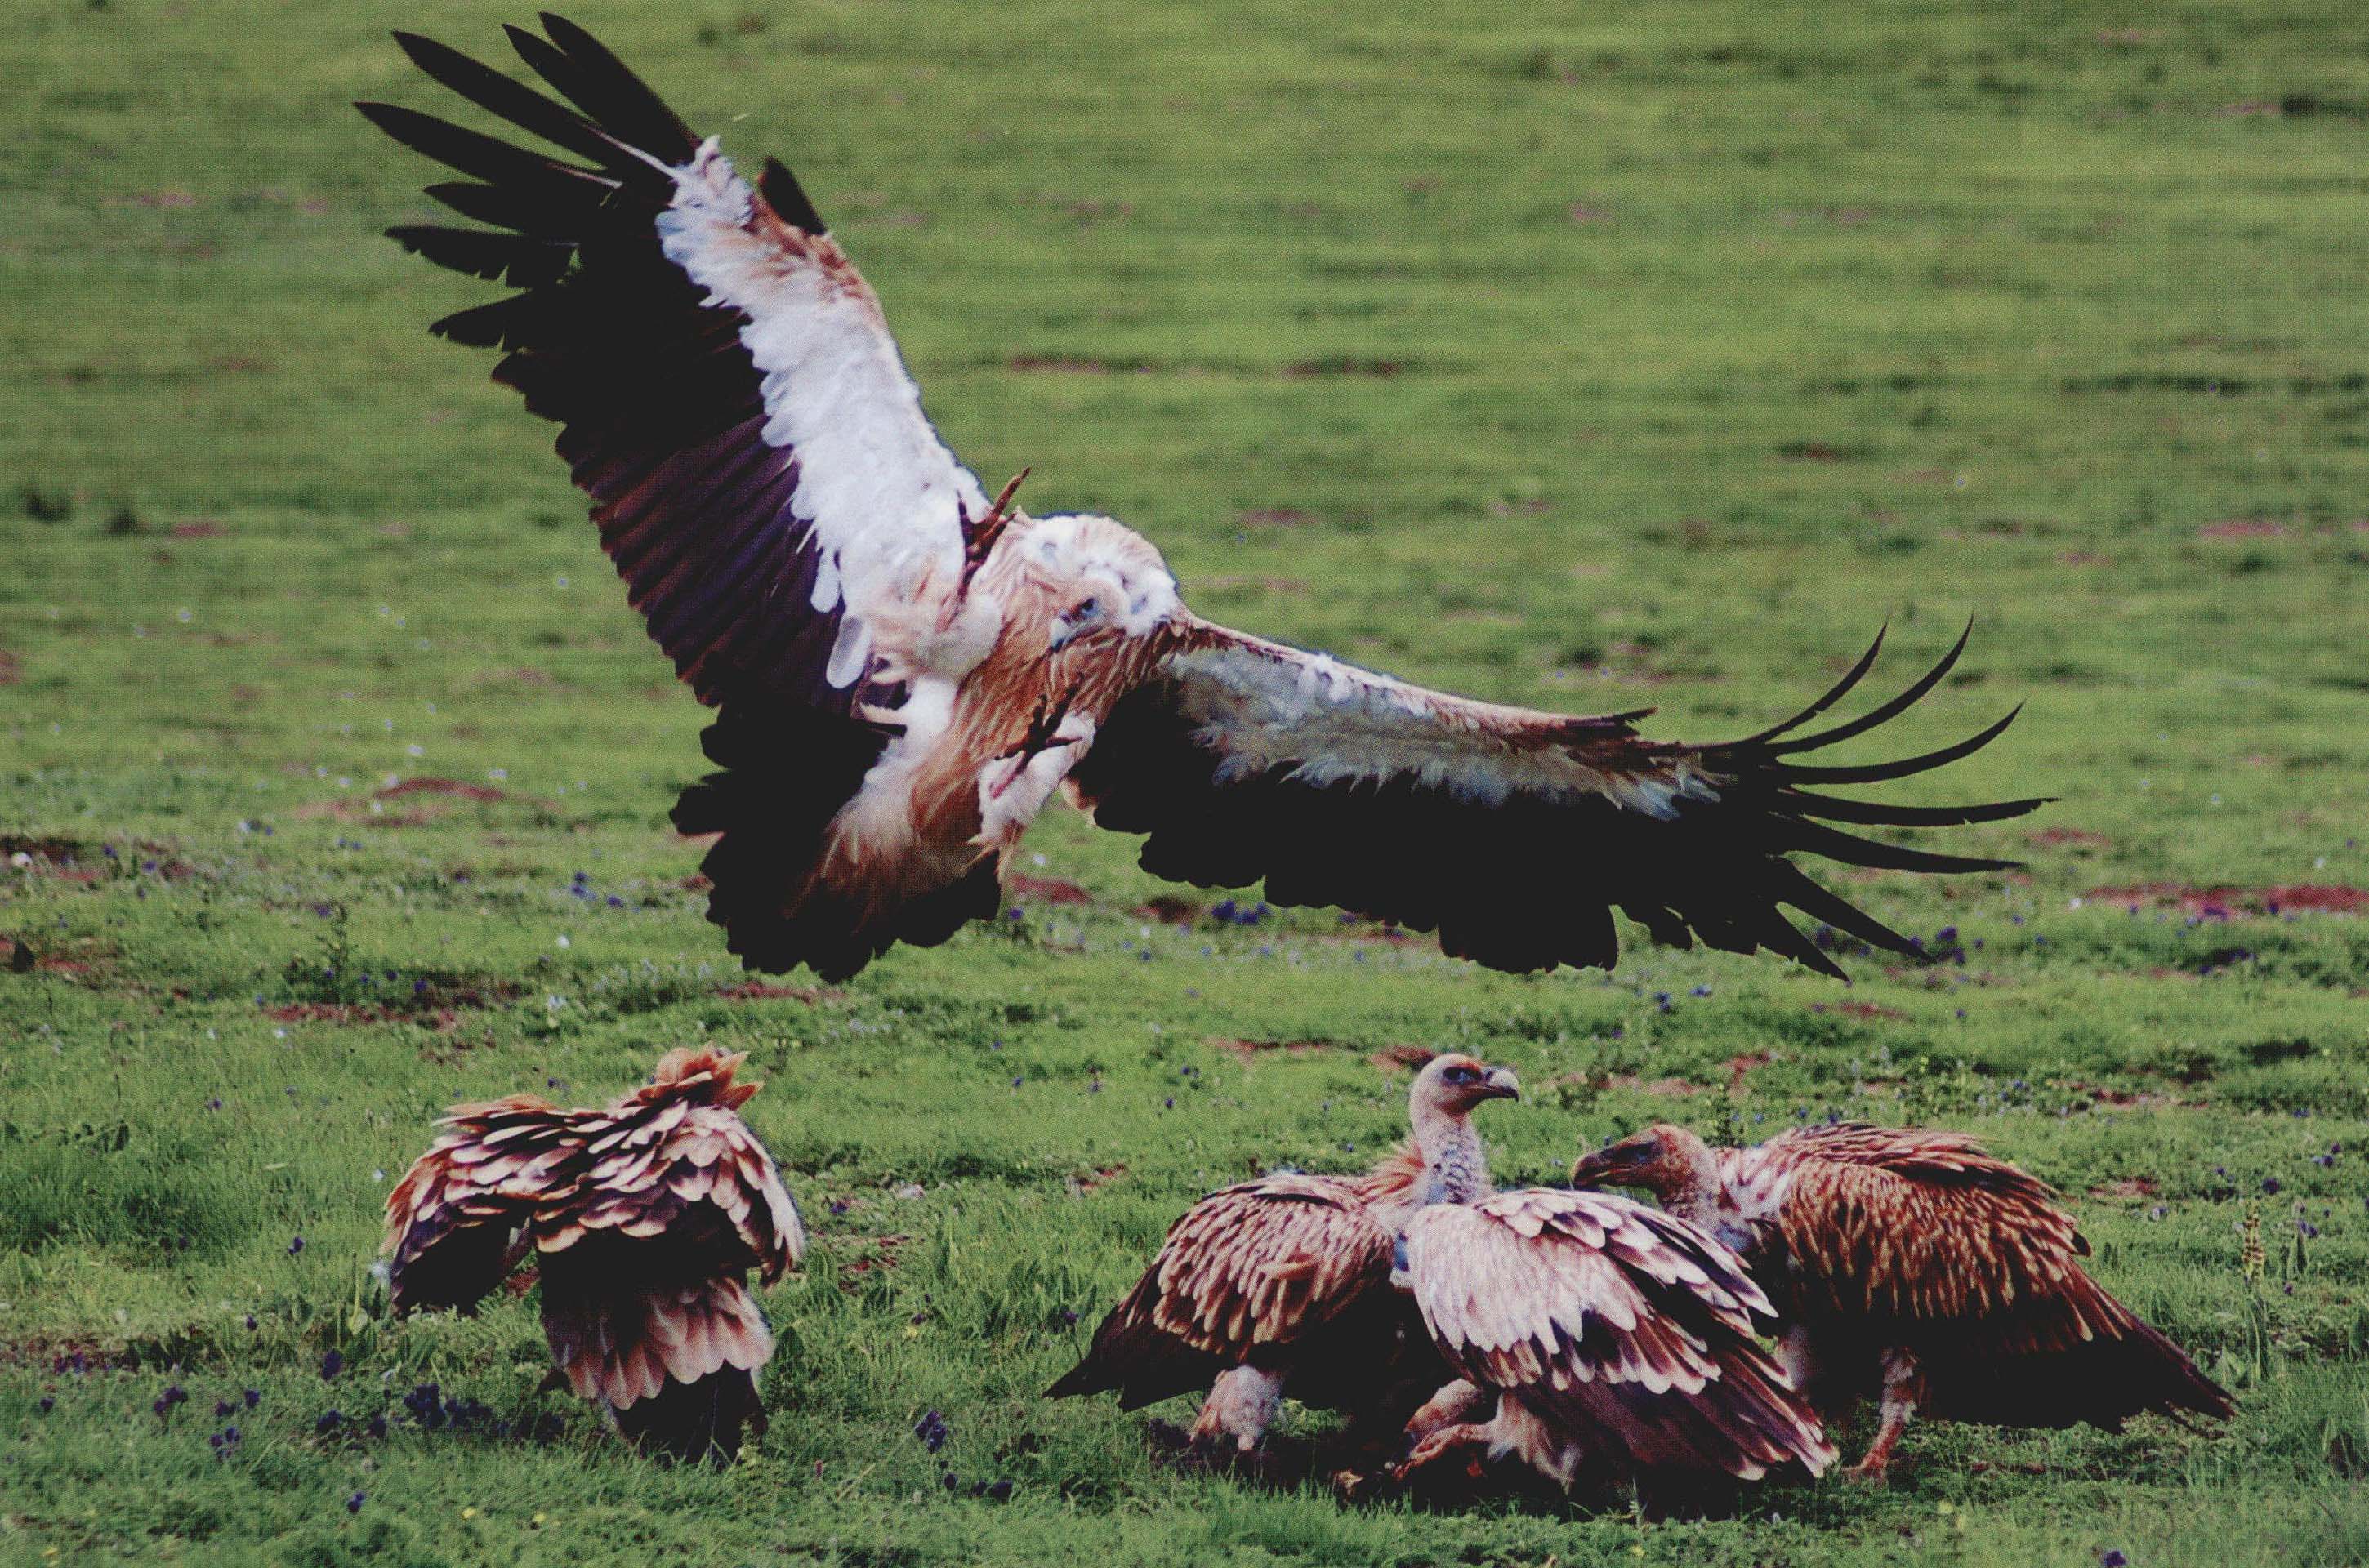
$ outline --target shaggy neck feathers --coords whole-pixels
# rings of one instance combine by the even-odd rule
[[[1413,1112],[1414,1140],[1429,1177],[1427,1196],[1430,1201],[1469,1204],[1487,1196],[1491,1192],[1482,1142],[1466,1113],[1432,1105],[1417,1105]]]

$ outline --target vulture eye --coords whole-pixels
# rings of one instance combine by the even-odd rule
[[[1476,1070],[1469,1067],[1460,1066],[1448,1069],[1443,1075],[1446,1080],[1452,1082],[1469,1082],[1476,1077]]]

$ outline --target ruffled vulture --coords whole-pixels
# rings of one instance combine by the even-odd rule
[[[563,1109],[530,1094],[454,1108],[441,1123],[446,1128],[388,1196],[389,1287],[395,1311],[472,1307],[531,1253],[539,1264],[543,1324],[555,1365],[554,1379],[597,1405],[639,1447],[685,1459],[738,1452],[744,1426],[765,1425],[754,1379],[773,1351],[772,1330],[744,1280],[752,1266],[769,1285],[801,1257],[807,1240],[798,1213],[769,1154],[736,1113],[760,1085],[733,1081],[744,1056],[702,1048],[671,1050],[658,1063],[653,1082],[600,1109]]]
[[[1999,1425],[2059,1427],[2083,1422],[2113,1428],[2141,1411],[2229,1417],[2232,1402],[2181,1350],[2101,1288],[2079,1265],[2090,1248],[2047,1186],[1961,1133],[1843,1124],[1794,1130],[1752,1149],[1712,1149],[1689,1130],[1659,1125],[1577,1161],[1574,1184],[1639,1186],[1737,1249],[1775,1299],[1785,1327],[1780,1351],[1794,1383],[1830,1413],[1871,1392],[1881,1400],[1880,1429],[1854,1474],[1880,1478],[1912,1413]]]
[[[1412,1448],[1395,1471],[1402,1479],[1461,1449],[1516,1459],[1568,1489],[1578,1480],[1729,1475],[1747,1482],[1784,1469],[1818,1476],[1835,1458],[1820,1424],[1755,1336],[1757,1325],[1772,1317],[1770,1304],[1730,1249],[1685,1219],[1610,1196],[1526,1188],[1470,1205],[1426,1207],[1407,1227],[1408,1275],[1415,1300],[1436,1349],[1457,1375],[1409,1424]]]
[[[1510,1071],[1451,1052],[1427,1062],[1409,1091],[1413,1140],[1364,1176],[1278,1173],[1230,1186],[1202,1198],[1173,1226],[1150,1268],[1099,1327],[1087,1356],[1047,1391],[1053,1398],[1116,1391],[1127,1410],[1205,1387],[1210,1391],[1190,1432],[1196,1446],[1252,1451],[1265,1435],[1285,1392],[1317,1407],[1349,1410],[1358,1424],[1394,1432],[1413,1407],[1448,1376],[1431,1355],[1409,1299],[1392,1282],[1402,1235],[1411,1217],[1427,1205],[1471,1202],[1489,1191],[1484,1150],[1469,1116],[1473,1107],[1493,1098],[1516,1098],[1519,1085]]]
[[[1856,766],[1794,761],[1891,720],[1943,679],[1964,642],[1897,697],[1845,724],[1801,733],[1867,673],[1876,647],[1802,714],[1738,741],[1704,745],[1645,739],[1632,713],[1577,717],[1448,696],[1203,621],[1187,611],[1157,548],[1106,516],[1028,516],[959,464],[927,420],[876,298],[787,168],[770,160],[753,185],[584,30],[546,13],[542,34],[509,29],[518,54],[566,103],[422,37],[395,35],[414,63],[447,88],[578,161],[545,155],[399,106],[359,105],[390,136],[467,176],[427,193],[483,228],[405,223],[389,234],[432,262],[517,291],[433,324],[443,338],[504,351],[493,375],[562,429],[557,442],[634,604],[697,698],[719,710],[703,742],[717,770],[681,794],[673,820],[685,834],[711,835],[709,916],[749,967],[848,976],[897,942],[931,944],[999,908],[1001,864],[1058,786],[1109,829],[1143,835],[1146,871],[1208,887],[1264,883],[1272,903],[1340,906],[1436,934],[1444,951],[1511,971],[1615,962],[1615,908],[1665,943],[1774,952],[1840,974],[1782,907],[1903,954],[1906,941],[1802,873],[1789,853],[1912,872],[1967,872],[2006,864],[1869,840],[1831,825],[1942,826],[2012,818],[2041,802],[1907,807],[1829,796],[1814,787],[1897,779],[1941,766],[1986,744],[2008,721],[1924,756]]]

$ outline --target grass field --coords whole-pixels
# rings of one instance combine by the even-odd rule
[[[1848,990],[1775,963],[1632,947],[1616,975],[1494,976],[1323,913],[1153,913],[1128,841],[1049,818],[1020,917],[822,990],[747,986],[686,883],[700,853],[665,823],[704,720],[630,616],[540,427],[422,324],[482,294],[383,242],[429,173],[345,108],[362,96],[440,109],[383,35],[398,24],[490,54],[498,7],[247,0],[17,0],[0,58],[0,1562],[1104,1563],[2344,1564],[2369,1553],[2369,31],[2334,0],[2206,0],[2183,7],[1700,1],[1533,7],[793,4],[587,0],[575,11],[736,154],[784,155],[877,285],[948,440],[990,482],[1029,464],[1031,506],[1108,509],[1156,538],[1203,613],[1481,695],[1590,711],[1658,704],[1655,733],[1710,739],[1757,728],[1824,686],[1888,617],[1900,680],[1974,620],[1962,672],[1894,731],[1903,750],[1940,744],[2028,700],[2005,740],[1898,798],[2063,797],[2039,818],[1949,835],[2030,870],[1945,884],[1877,876],[1847,890],[1950,956],[1928,969],[1857,959]],[[1037,1399],[1190,1196],[1270,1164],[1355,1168],[1402,1127],[1403,1048],[1457,1045],[1516,1067],[1531,1094],[1486,1115],[1502,1180],[1554,1180],[1578,1147],[1656,1117],[1749,1137],[1826,1111],[1969,1127],[2066,1189],[2096,1244],[2098,1273],[2240,1394],[2226,1432],[1917,1430],[1896,1485],[1768,1489],[1741,1518],[1645,1525],[1614,1501],[1433,1513],[1178,1474],[1149,1452],[1143,1415]],[[368,1276],[384,1191],[446,1103],[530,1088],[589,1102],[637,1082],[662,1047],[703,1036],[749,1050],[771,1085],[750,1106],[819,1236],[807,1270],[775,1289],[771,1436],[727,1473],[645,1465],[552,1394],[531,1300],[396,1324]]]

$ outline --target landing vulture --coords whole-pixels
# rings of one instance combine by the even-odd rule
[[[1844,1123],[1789,1132],[1755,1148],[1714,1150],[1688,1130],[1659,1125],[1579,1160],[1574,1184],[1635,1185],[1736,1247],[1775,1300],[1786,1325],[1780,1351],[1797,1384],[1831,1412],[1871,1392],[1881,1398],[1881,1426],[1853,1474],[1880,1479],[1912,1413],[2007,1425],[2058,1427],[2085,1423],[2113,1428],[2139,1411],[2229,1417],[2233,1403],[2178,1347],[2097,1285],[2079,1265],[2090,1248],[2047,1186],[1961,1133]]]
[[[598,1109],[563,1109],[532,1095],[453,1108],[438,1140],[407,1171],[386,1204],[390,1289],[396,1310],[471,1307],[530,1253],[539,1263],[543,1321],[560,1381],[600,1407],[638,1447],[684,1459],[738,1453],[744,1427],[765,1424],[754,1379],[774,1348],[770,1326],[744,1281],[752,1266],[769,1285],[799,1259],[807,1242],[798,1213],[769,1154],[736,1113],[760,1085],[733,1081],[743,1057],[702,1049],[668,1052],[650,1084]]]
[[[1276,904],[1337,905],[1436,935],[1444,951],[1511,971],[1615,963],[1615,909],[1665,943],[1778,952],[1830,975],[1841,971],[1781,910],[1786,908],[1902,954],[1909,944],[1793,865],[1797,852],[1863,867],[1968,873],[2007,864],[1862,838],[1834,824],[1925,828],[2000,820],[2041,802],[1899,807],[1820,792],[1927,773],[1986,745],[2008,721],[1923,756],[1851,766],[1798,761],[1896,717],[1948,674],[1959,647],[1892,701],[1822,731],[1808,725],[1858,685],[1876,650],[1798,715],[1739,740],[1704,745],[1644,738],[1634,713],[1574,717],[1439,693],[1196,618],[1152,544],[1106,516],[1030,516],[957,462],[926,418],[876,295],[787,168],[769,160],[752,184],[582,29],[551,15],[509,39],[555,98],[421,36],[395,35],[424,73],[555,155],[387,103],[358,106],[390,136],[464,175],[427,193],[478,227],[408,223],[388,232],[426,259],[512,291],[434,323],[438,335],[502,353],[493,375],[561,429],[556,445],[649,632],[715,719],[703,743],[716,770],[681,795],[673,821],[687,835],[720,834],[705,859],[710,916],[748,967],[849,976],[898,942],[930,945],[999,908],[1001,866],[1057,787],[1114,830],[1146,835],[1140,863],[1155,876],[1218,887],[1260,883]]]
[[[1835,1457],[1819,1423],[1754,1336],[1771,1307],[1732,1251],[1688,1221],[1608,1195],[1526,1188],[1469,1205],[1425,1208],[1407,1227],[1408,1272],[1415,1299],[1436,1349],[1460,1379],[1441,1390],[1408,1427],[1413,1447],[1395,1471],[1402,1479],[1461,1449],[1515,1458],[1566,1488],[1584,1475],[1645,1479],[1724,1475],[1749,1482],[1783,1469],[1819,1475]]]
[[[1196,1447],[1250,1452],[1261,1442],[1286,1391],[1310,1405],[1347,1410],[1366,1425],[1393,1434],[1413,1406],[1445,1379],[1405,1294],[1392,1284],[1401,1235],[1412,1216],[1429,1205],[1470,1202],[1488,1192],[1485,1155],[1469,1116],[1475,1104],[1519,1093],[1513,1073],[1451,1052],[1427,1062],[1410,1091],[1413,1142],[1362,1177],[1276,1174],[1224,1188],[1202,1199],[1173,1226],[1152,1265],[1099,1327],[1086,1357],[1047,1391],[1049,1398],[1117,1391],[1127,1410],[1206,1387],[1210,1391],[1190,1432]]]

